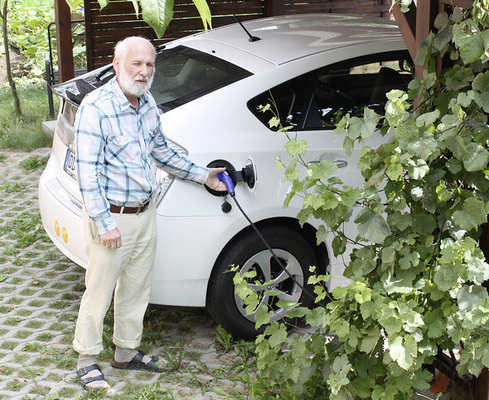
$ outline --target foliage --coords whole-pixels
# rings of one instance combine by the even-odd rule
[[[286,204],[295,196],[303,197],[303,208],[299,215],[301,224],[314,217],[323,223],[318,231],[318,241],[332,240],[334,256],[341,256],[351,249],[350,260],[344,273],[352,281],[347,287],[334,288],[330,303],[310,310],[283,302],[292,318],[302,316],[316,331],[306,339],[294,333],[283,353],[287,332],[285,324],[270,321],[270,312],[264,308],[257,316],[257,326],[270,323],[256,341],[259,373],[253,385],[255,398],[267,398],[404,400],[412,397],[414,390],[428,389],[433,375],[424,367],[433,363],[439,350],[452,350],[463,341],[457,373],[478,375],[483,367],[489,367],[489,295],[483,284],[489,277],[489,267],[478,244],[489,211],[489,128],[487,118],[489,110],[489,24],[488,1],[475,1],[473,11],[455,9],[452,14],[441,13],[436,20],[437,35],[431,33],[419,48],[416,63],[426,67],[424,79],[411,81],[408,93],[396,90],[389,92],[384,117],[366,108],[363,117],[346,115],[338,124],[334,133],[345,136],[344,147],[347,154],[358,151],[360,169],[365,181],[361,187],[348,187],[335,174],[337,168],[331,160],[308,166],[301,157],[307,153],[307,143],[290,137],[286,149],[291,159],[286,165],[285,178],[291,182],[291,192]],[[366,146],[362,141],[374,134],[378,127],[388,142],[376,149]],[[246,277],[236,277],[241,296],[253,302],[253,293],[246,289]],[[316,285],[316,293],[323,297],[327,295],[323,286],[326,277],[318,276],[309,282]],[[358,237],[348,238],[342,228],[348,223],[357,224]],[[435,72],[436,56],[444,57],[444,68],[438,76]],[[269,123],[280,124],[279,116],[275,115]],[[262,108],[264,112],[274,110],[272,103]]]
[[[147,24],[153,28],[158,37],[162,37],[167,27],[173,18],[174,0],[132,0],[133,5],[137,15],[138,15],[141,7],[142,13],[142,18]],[[211,20],[211,13],[206,0],[192,0],[201,17],[205,30],[212,27]],[[101,8],[102,8],[109,4],[112,0],[98,0]]]
[[[50,23],[54,22],[54,2],[46,0],[23,0],[14,2],[13,1],[10,7],[9,29],[11,45],[26,56],[26,60],[23,64],[24,69],[34,76],[44,76],[45,72],[45,57],[49,50],[48,28]],[[83,24],[72,24],[74,62],[77,69],[84,69],[86,65],[84,28]],[[50,30],[51,36],[51,43],[53,55],[53,65],[57,64],[56,37],[56,30],[52,26]],[[77,10],[82,2],[78,0],[71,3],[72,10]]]

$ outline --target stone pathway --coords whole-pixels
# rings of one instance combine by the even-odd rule
[[[71,343],[80,297],[83,291],[84,270],[65,258],[53,245],[42,228],[38,211],[37,194],[37,183],[42,170],[26,171],[18,163],[30,164],[35,159],[49,156],[49,149],[42,149],[32,153],[19,153],[0,151],[0,383],[0,399],[59,399],[92,398],[78,383],[75,371],[77,354],[72,350]],[[204,309],[152,308],[148,312],[142,349],[168,359],[168,365],[174,370],[157,375],[145,372],[116,370],[110,367],[111,350],[110,315],[106,324],[106,351],[100,355],[100,365],[113,390],[112,399],[148,398],[169,399],[207,399],[248,398],[239,392],[242,387],[242,360],[233,353],[218,349],[215,326]],[[144,394],[155,397],[138,397]]]

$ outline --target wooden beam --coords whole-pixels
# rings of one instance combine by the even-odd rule
[[[397,3],[392,7],[392,0],[389,0],[392,8],[392,13],[398,25],[402,35],[412,59],[414,60],[416,56],[417,50],[416,35],[415,37],[416,27],[416,7],[412,4],[408,12],[405,13],[401,11],[401,6]]]
[[[54,0],[55,8],[56,35],[57,39],[58,61],[58,76],[59,82],[63,82],[73,78],[74,76],[74,70],[73,51],[71,27],[71,12],[66,0]]]

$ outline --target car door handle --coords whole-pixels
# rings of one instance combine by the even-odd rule
[[[348,165],[348,161],[344,160],[336,160],[333,162],[337,165],[338,169],[346,168]],[[323,160],[314,160],[316,161],[312,161],[308,162],[308,166],[309,166],[313,164],[317,164],[321,162]]]

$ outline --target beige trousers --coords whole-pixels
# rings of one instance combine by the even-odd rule
[[[85,277],[85,284],[86,288],[81,301],[73,343],[73,347],[78,353],[86,355],[97,355],[104,349],[102,340],[104,319],[109,308],[113,297],[114,301],[114,326],[113,341],[115,345],[125,348],[135,349],[140,345],[143,328],[143,318],[148,305],[151,283],[151,272],[154,259],[157,237],[155,204],[152,202],[146,211],[139,214],[112,214],[121,233],[122,241],[122,247],[118,249],[109,249],[101,245],[97,225],[84,213],[83,219],[87,246],[88,264]]]

